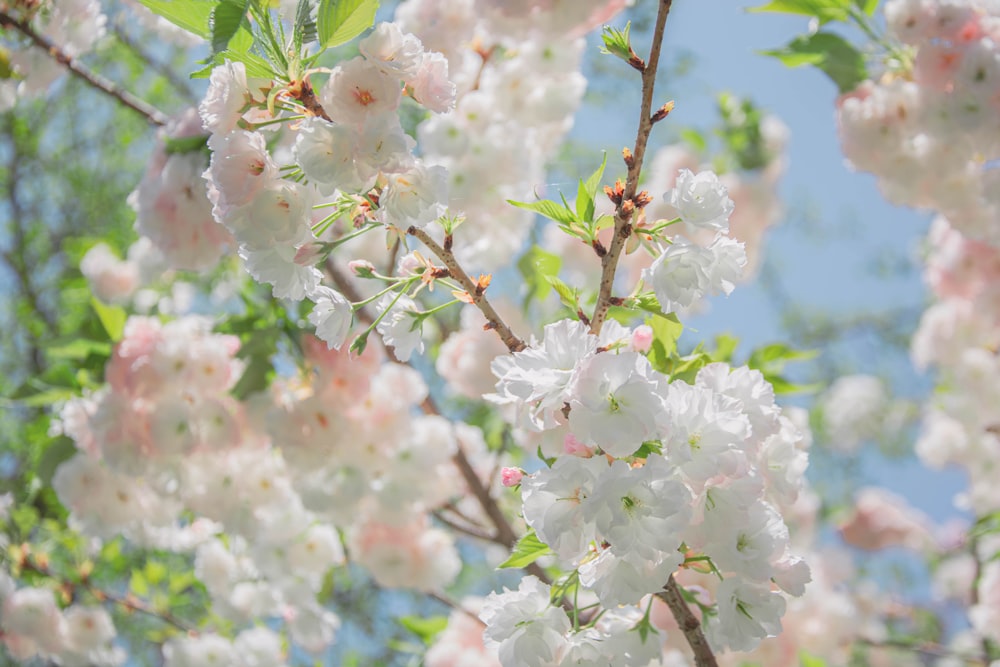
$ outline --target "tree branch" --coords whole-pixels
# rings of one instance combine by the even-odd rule
[[[509,548],[513,547],[519,539],[511,524],[491,494],[489,486],[484,484],[470,462],[461,444],[457,443],[456,453],[452,456],[452,461],[458,469],[472,494],[492,524],[495,532],[491,535],[478,536]],[[337,268],[331,258],[325,264],[325,271],[339,291],[352,302],[357,302],[363,299],[347,278]],[[420,406],[426,415],[442,415],[432,396],[428,396]],[[550,583],[551,579],[537,563],[532,563],[525,569],[543,581]],[[374,320],[364,307],[357,311],[359,319],[369,324]],[[387,349],[390,359],[396,363],[408,364],[397,359],[391,350]],[[429,241],[444,252],[433,240],[427,237]],[[487,301],[486,306],[492,310]],[[466,280],[472,281],[465,275]]]
[[[185,80],[179,76],[170,66],[158,61],[127,33],[119,20],[113,26],[114,33],[119,42],[159,74],[188,102],[196,106],[199,100]],[[123,16],[118,17],[123,20]]]
[[[94,88],[113,98],[127,107],[141,114],[152,124],[159,126],[167,125],[168,119],[165,114],[97,73],[91,71],[76,59],[69,55],[50,40],[36,31],[28,22],[16,18],[5,11],[0,11],[0,27],[15,29],[30,40],[34,45],[49,54],[52,58],[65,67],[73,74]]]
[[[672,574],[662,592],[655,594],[668,605],[694,654],[696,667],[717,667],[718,664],[710,646],[702,631],[700,622],[690,609],[682,594],[678,585]]]
[[[487,328],[494,329],[510,352],[518,352],[526,348],[525,343],[515,335],[489,302],[485,295],[485,289],[476,284],[462,268],[451,250],[440,245],[424,231],[412,225],[406,230],[407,234],[416,237],[444,263],[453,279],[457,281],[469,295],[473,302],[487,319]]]
[[[599,334],[607,315],[612,299],[612,292],[616,270],[621,253],[632,232],[631,221],[636,209],[633,201],[637,192],[640,174],[650,133],[654,123],[652,108],[655,82],[666,20],[671,8],[672,0],[661,0],[648,59],[642,73],[642,98],[636,140],[630,158],[626,160],[628,171],[622,202],[616,209],[614,233],[609,249],[602,258],[602,273],[597,301],[591,323],[591,334]]]

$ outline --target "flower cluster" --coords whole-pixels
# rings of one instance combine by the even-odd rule
[[[13,580],[6,572],[0,571],[0,640],[11,657],[20,661],[39,659],[70,667],[117,667],[125,662],[126,656],[122,649],[111,645],[117,634],[110,615],[101,607],[73,604],[61,610],[51,589],[34,587],[18,588]]]
[[[149,238],[163,256],[166,265],[171,268],[204,271],[214,267],[232,241],[232,236],[214,220],[205,182],[202,176],[208,164],[200,139],[202,135],[201,119],[195,109],[188,109],[161,132],[160,140],[149,161],[143,178],[128,200],[136,213],[135,230],[143,237]],[[170,150],[170,144],[182,143],[186,139],[195,141],[194,149]]]
[[[806,455],[799,448],[800,432],[775,404],[772,388],[757,371],[714,363],[700,370],[694,384],[670,380],[652,368],[646,356],[621,347],[633,334],[611,322],[598,338],[581,323],[565,320],[546,326],[543,339],[523,351],[493,361],[498,381],[493,401],[513,408],[521,425],[538,431],[567,427],[567,454],[557,457],[553,465],[521,480],[524,519],[563,562],[577,569],[580,583],[593,592],[605,609],[635,605],[649,595],[658,593],[678,568],[693,561],[709,561],[724,580],[716,594],[716,613],[707,626],[716,647],[751,650],[761,638],[777,633],[785,606],[784,598],[772,590],[772,581],[788,593],[800,594],[809,576],[804,562],[790,552],[788,531],[778,507],[793,503],[802,481]],[[558,664],[540,655],[563,656],[579,640],[559,608],[548,609],[548,593],[527,582],[520,592],[491,597],[483,614],[488,636],[498,643],[503,664]],[[547,647],[528,662],[527,648],[541,642]],[[646,664],[649,658],[641,651],[633,664]],[[522,605],[508,601],[521,596],[533,602]]]
[[[880,82],[869,81],[837,100],[837,116],[844,153],[855,168],[874,173],[885,196],[894,203],[939,211],[965,236],[1000,244],[1000,232],[995,223],[1000,211],[998,171],[983,164],[1000,157],[1000,107],[997,100],[1000,89],[1000,16],[995,3],[966,0],[948,3],[913,0],[892,0],[884,7],[889,36],[905,45],[912,55],[912,68],[883,78]]]
[[[30,6],[40,3],[24,3],[33,10],[28,12],[27,21],[38,34],[52,43],[70,58],[76,58],[94,49],[106,33],[107,17],[102,13],[101,4],[98,0],[62,0],[48,4],[43,8]],[[8,52],[10,73],[0,80],[0,110],[6,111],[23,98],[33,98],[45,93],[49,88],[65,71],[62,65],[43,49],[33,45],[12,49]]]

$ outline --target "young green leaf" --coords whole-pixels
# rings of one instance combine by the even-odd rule
[[[403,627],[419,636],[422,642],[428,645],[432,643],[435,637],[447,627],[448,619],[446,616],[433,616],[428,618],[424,618],[419,616],[406,616],[399,619],[400,623]]]
[[[222,0],[213,11],[210,19],[212,51],[213,55],[227,50],[230,42],[236,34],[245,19],[250,0]]]
[[[537,537],[533,528],[521,538],[514,547],[511,556],[497,567],[498,569],[509,568],[522,568],[534,562],[539,558],[553,553],[550,548]]]
[[[544,278],[548,276],[556,276],[560,270],[562,261],[558,255],[546,251],[534,244],[520,259],[517,265],[528,289],[525,298],[525,306],[532,300],[540,300],[547,297],[552,288],[550,283]]]
[[[606,165],[607,159],[607,153],[604,152],[601,165],[591,174],[585,182],[584,185],[585,190],[592,200],[596,197],[598,189],[600,185]]]
[[[764,55],[776,57],[789,67],[798,67],[804,65],[813,65],[825,72],[836,84],[840,93],[850,92],[868,77],[863,55],[849,43],[841,37],[832,33],[819,32],[805,36],[800,36],[781,49],[771,50],[760,52]]]
[[[530,210],[539,213],[545,217],[564,224],[569,224],[576,222],[577,218],[574,212],[566,206],[562,206],[550,200],[542,200],[535,202],[520,202],[512,200],[507,200],[509,204],[526,210]]]
[[[817,18],[821,24],[831,21],[846,21],[850,14],[852,0],[772,0],[766,4],[748,9],[752,12],[770,12],[795,14],[809,16]]]
[[[137,0],[143,5],[155,13],[181,28],[190,32],[200,37],[208,39],[211,34],[209,20],[215,7],[219,4],[219,0]]]
[[[308,44],[316,40],[318,35],[316,22],[314,18],[313,10],[316,6],[314,0],[299,0],[296,13],[294,32],[294,37],[297,49],[301,49],[304,44]]]
[[[360,34],[373,25],[375,17],[379,4],[379,0],[320,0],[317,15],[317,31],[320,44],[324,48],[334,47],[347,42]]]
[[[122,338],[127,317],[125,310],[119,306],[113,306],[105,304],[95,297],[92,297],[91,304],[111,342],[117,342]]]

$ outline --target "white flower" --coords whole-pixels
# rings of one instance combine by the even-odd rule
[[[665,553],[660,558],[649,560],[634,554],[615,555],[611,549],[603,549],[598,557],[584,563],[579,570],[581,583],[596,593],[604,607],[612,608],[619,605],[636,604],[646,595],[660,591],[664,585],[683,560],[683,555],[677,551]]]
[[[339,349],[346,339],[349,333],[353,318],[353,310],[351,302],[339,292],[327,287],[320,286],[309,296],[315,303],[313,310],[309,315],[309,320],[316,328],[316,336],[326,342],[329,349]]]
[[[204,128],[212,134],[230,132],[235,129],[244,109],[249,103],[249,91],[244,63],[227,61],[213,69],[210,78],[209,87],[199,109]]]
[[[656,415],[662,412],[662,400],[657,393],[657,383],[649,377],[654,373],[646,357],[634,352],[624,352],[619,354],[609,353],[598,354],[583,361],[579,365],[571,391],[569,423],[574,435],[582,441],[596,444],[609,454],[618,457],[629,456],[647,440],[654,439],[657,434]]]
[[[675,183],[675,187],[666,194],[665,198],[677,211],[679,216],[688,226],[692,232],[696,229],[708,229],[726,232],[729,227],[729,218],[733,211],[734,205],[716,174],[710,171],[703,171],[696,174],[687,169],[681,169]]]
[[[587,499],[584,508],[586,516],[594,522],[599,537],[610,544],[615,555],[622,556],[630,554],[653,561],[673,552],[681,545],[681,530],[687,527],[690,517],[691,494],[687,487],[675,477],[676,467],[661,456],[653,453],[641,468],[632,468],[624,460],[615,460],[598,480],[593,492]]]
[[[423,56],[423,45],[417,37],[408,33],[403,33],[395,23],[384,22],[377,25],[373,31],[358,43],[358,50],[369,62],[386,74],[401,79],[408,79],[415,74]]]
[[[559,655],[566,642],[565,634],[571,629],[571,623],[564,609],[550,604],[550,588],[533,576],[526,576],[521,582],[517,591],[504,590],[503,594],[491,593],[484,602],[479,616],[486,625],[484,639],[487,647],[498,649],[501,663],[506,667],[540,667],[550,665]]]
[[[744,459],[742,448],[750,430],[749,419],[740,411],[738,401],[703,387],[689,385],[681,381],[675,381],[669,385],[665,403],[666,409],[663,415],[664,446],[675,465],[679,465],[685,478],[693,482],[703,482],[719,474],[734,474]]]
[[[678,235],[664,253],[658,257],[650,267],[643,270],[643,279],[651,284],[664,313],[680,307],[688,307],[707,294],[730,294],[734,288],[734,282],[739,279],[747,262],[744,244],[719,233],[706,249]]]
[[[737,281],[742,277],[744,268],[747,264],[747,257],[744,243],[719,233],[708,247],[708,251],[712,254],[712,260],[709,271],[709,293],[731,295]]]
[[[234,644],[241,667],[277,667],[284,664],[282,645],[281,637],[269,628],[260,626],[242,631],[236,638]]]
[[[594,491],[598,480],[607,469],[607,463],[603,457],[586,458],[571,456],[562,456],[557,459],[551,468],[545,468],[521,480],[523,511],[526,523],[533,528],[540,539],[550,546],[562,559],[577,560],[586,550],[595,537],[594,524],[583,513],[583,504]]]
[[[424,53],[416,74],[409,82],[413,92],[413,97],[422,105],[431,111],[438,113],[444,113],[455,108],[456,100],[456,86],[450,79],[447,59],[439,53]]]
[[[295,158],[308,179],[316,184],[322,193],[330,195],[335,188],[347,192],[363,192],[374,184],[376,172],[367,165],[357,160],[359,135],[357,131],[348,126],[331,123],[316,117],[304,120],[297,136],[294,151]]]
[[[718,504],[706,512],[702,528],[706,536],[704,548],[720,570],[734,572],[743,577],[761,582],[767,582],[773,574],[773,565],[784,552],[789,540],[788,530],[780,514],[771,506],[763,501],[758,501],[747,508]]]
[[[261,188],[276,179],[278,171],[267,149],[264,137],[258,132],[246,132],[241,129],[230,133],[213,135],[209,142],[209,146],[212,152],[210,167],[204,176],[216,191],[216,218],[223,222],[229,208],[249,203]]]
[[[313,238],[309,225],[311,210],[310,190],[291,181],[276,179],[260,190],[247,207],[231,218],[229,227],[240,243],[254,250],[265,250],[277,246],[297,246]]]
[[[318,287],[322,274],[314,267],[302,267],[293,260],[297,249],[289,246],[277,246],[261,250],[255,250],[242,245],[239,253],[246,263],[246,267],[255,280],[272,285],[275,298],[286,298],[298,301],[303,299]]]
[[[333,69],[327,82],[320,91],[321,104],[335,123],[352,125],[359,128],[371,117],[381,114],[395,112],[401,99],[401,86],[397,79],[386,74],[374,64],[360,56],[342,63]]]
[[[709,622],[707,634],[710,642],[716,650],[750,651],[757,647],[761,639],[771,636],[775,636],[781,632],[781,616],[785,613],[786,602],[780,594],[772,592],[769,584],[753,584],[744,582],[738,577],[727,577],[719,586],[717,593],[718,617]]]
[[[653,289],[663,311],[668,312],[691,305],[705,294],[710,283],[711,255],[707,250],[678,235],[664,253],[659,256],[650,267],[643,270],[642,277]]]
[[[411,225],[424,226],[444,214],[448,197],[448,174],[443,166],[428,166],[418,161],[405,171],[388,176],[386,188],[380,200],[380,204],[385,214],[385,222],[405,229]]]
[[[511,355],[499,356],[491,363],[491,369],[498,379],[495,394],[488,396],[489,400],[501,404],[514,404],[521,411],[526,411],[526,421],[537,430],[547,430],[557,426],[564,405],[569,399],[569,387],[576,368],[583,359],[593,354],[597,347],[598,339],[589,333],[587,327],[578,321],[566,319],[545,326],[542,343],[534,341],[531,347]]]
[[[390,310],[379,322],[376,329],[382,337],[385,344],[393,347],[396,357],[401,361],[408,361],[414,351],[423,354],[424,346],[420,322],[415,316],[419,309],[413,299],[405,295],[399,296],[390,293],[383,296],[376,305],[377,309],[380,313]]]
[[[100,607],[90,607],[75,604],[65,610],[64,614],[70,650],[77,653],[85,653],[100,649],[113,640],[116,635],[115,627],[110,616],[107,611]]]

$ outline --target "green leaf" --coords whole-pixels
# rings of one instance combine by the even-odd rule
[[[134,570],[131,576],[129,586],[130,591],[136,595],[142,597],[146,597],[149,592],[149,585],[144,574],[141,570]]]
[[[324,48],[334,47],[347,42],[360,34],[373,25],[375,17],[379,4],[379,0],[320,0],[317,15],[317,29],[320,45]]]
[[[866,14],[869,16],[873,16],[879,3],[879,0],[855,0],[855,4]]]
[[[519,208],[532,211],[539,213],[545,217],[564,224],[571,224],[577,221],[577,217],[575,213],[566,206],[562,206],[550,200],[542,200],[535,202],[520,202],[512,200],[507,200],[509,204],[513,205]]]
[[[650,349],[649,357],[652,367],[661,372],[667,372],[671,357],[676,353],[678,340],[683,330],[683,326],[674,314],[666,316],[658,316],[647,318],[645,323],[653,329],[653,342]]]
[[[584,186],[591,199],[595,198],[602,179],[604,171],[606,167],[607,153],[604,151],[602,162],[599,168],[592,173],[590,177],[585,181]]]
[[[434,616],[426,618],[417,616],[406,616],[399,619],[400,623],[407,629],[419,636],[426,646],[431,644],[436,636],[447,627],[448,619],[446,616]]]
[[[212,33],[209,24],[210,18],[215,7],[219,4],[219,0],[137,0],[143,5],[158,15],[178,26],[200,37],[208,39]]]
[[[316,22],[313,17],[313,10],[315,6],[314,0],[299,0],[296,13],[294,32],[296,43],[300,50],[303,44],[308,44],[316,40],[318,35]]]
[[[163,563],[156,561],[148,561],[144,569],[145,571],[145,576],[150,585],[156,586],[157,585],[164,580],[168,573],[167,567]]]
[[[69,341],[61,340],[52,342],[45,350],[48,357],[55,360],[82,360],[92,355],[107,357],[111,352],[111,345],[107,342],[79,338]]]
[[[539,558],[553,553],[551,549],[537,537],[533,528],[521,538],[514,547],[511,556],[497,567],[497,569],[510,568],[522,568],[534,562]]]
[[[845,21],[849,18],[852,0],[772,0],[764,5],[751,8],[747,11],[754,12],[763,12],[786,13],[809,16],[817,18],[821,24],[831,21]]]
[[[544,277],[557,275],[561,267],[561,258],[557,255],[544,250],[537,245],[533,245],[519,260],[517,266],[528,288],[523,305],[527,306],[532,300],[541,300],[547,297],[553,286]]]
[[[36,393],[31,394],[23,398],[15,399],[20,404],[27,407],[42,407],[68,400],[76,396],[78,392],[72,389],[66,388],[53,388]]]
[[[92,297],[91,304],[109,338],[113,342],[118,342],[122,338],[127,317],[126,311],[119,306],[106,305],[95,297]]]
[[[702,133],[695,129],[691,128],[688,128],[681,130],[680,135],[682,140],[698,153],[702,153],[706,151],[708,146],[706,137]]]
[[[38,466],[37,473],[40,480],[46,485],[50,484],[53,476],[58,466],[76,454],[77,449],[73,440],[65,436],[61,436],[45,449],[45,451]]]
[[[593,221],[593,217],[595,209],[594,198],[587,192],[585,182],[581,179],[579,182],[577,195],[575,204],[576,216],[580,221],[589,223]]]
[[[274,77],[274,70],[269,62],[256,54],[248,52],[242,53],[229,49],[214,56],[208,64],[203,68],[194,72],[190,75],[190,79],[201,79],[208,78],[215,67],[227,61],[244,63],[247,77],[270,79]],[[241,29],[230,44],[233,45],[245,31]]]
[[[208,146],[207,142],[210,135],[205,135],[199,134],[197,135],[182,137],[167,137],[164,142],[164,149],[167,154],[182,154],[201,151],[208,151]]]
[[[605,54],[613,55],[629,63],[634,53],[630,44],[630,22],[628,22],[623,30],[604,25],[602,36],[603,46],[600,51]]]
[[[797,67],[805,65],[814,65],[828,75],[837,86],[840,93],[850,92],[868,77],[863,55],[849,43],[841,37],[832,33],[820,32],[814,34],[798,37],[783,48],[760,52],[764,55],[776,57],[789,67]]]
[[[210,21],[212,51],[213,55],[226,51],[231,41],[246,18],[249,0],[222,0],[212,13]]]
[[[821,658],[810,654],[805,651],[800,651],[799,654],[800,667],[826,667],[826,662]]]
[[[553,287],[559,296],[562,303],[574,311],[579,310],[579,301],[577,291],[572,288],[555,276],[543,276],[544,280]]]

